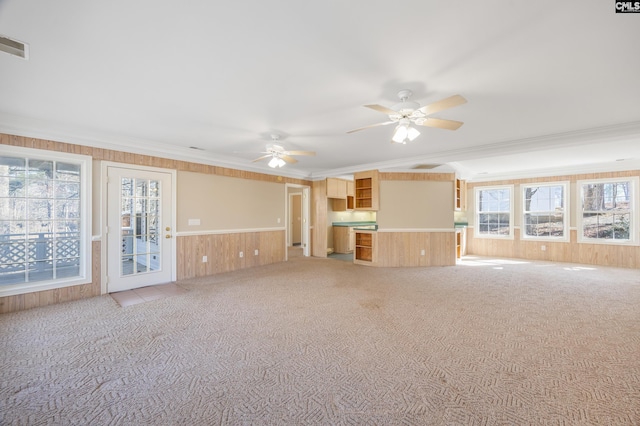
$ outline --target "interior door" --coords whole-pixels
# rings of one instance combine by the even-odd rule
[[[302,242],[302,217],[301,219],[302,211],[301,202],[302,196],[301,194],[291,195],[292,206],[291,207],[291,219],[290,217],[291,225],[292,241],[291,241],[293,245],[300,245]]]
[[[172,278],[173,256],[172,238],[174,234],[172,227],[172,177],[170,173],[115,167],[107,167],[107,292],[114,292],[157,284],[170,282]]]

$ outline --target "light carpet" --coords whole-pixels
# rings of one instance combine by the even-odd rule
[[[575,425],[581,424],[640,425],[640,274],[638,270],[471,258],[454,267],[416,268],[369,268],[335,260],[293,257],[287,262],[178,283],[190,291],[184,294],[121,309],[109,295],[0,316],[0,425],[76,424],[81,425],[289,425],[294,424],[379,425]]]

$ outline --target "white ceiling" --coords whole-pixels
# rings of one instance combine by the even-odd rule
[[[499,177],[552,174],[561,172],[640,168],[640,14],[616,14],[613,0],[485,0],[481,2],[334,0],[311,2],[292,0],[223,2],[199,0],[184,2],[150,0],[94,2],[83,0],[0,0],[0,34],[30,44],[29,61],[0,52],[0,132],[198,161],[238,168],[312,179],[372,168],[407,171],[420,164],[446,164],[434,170],[456,170],[469,179],[482,180]],[[393,125],[347,134],[348,130],[387,120],[385,115],[362,106],[366,104],[394,105],[400,89],[411,89],[422,105],[461,93],[469,102],[433,116],[466,122],[457,132],[424,127],[420,138],[405,146],[390,143]],[[299,157],[300,162],[276,171],[251,160],[259,156],[275,132],[287,150],[316,150],[317,157]]]

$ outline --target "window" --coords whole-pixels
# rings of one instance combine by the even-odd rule
[[[522,238],[527,239],[552,239],[556,240],[569,241],[568,222],[568,203],[567,192],[568,184],[565,182],[555,182],[557,183],[524,185],[522,187],[523,201],[523,221]]]
[[[479,237],[513,238],[513,224],[511,219],[513,215],[513,186],[501,186],[497,187],[480,187],[475,189],[476,211],[475,219],[476,223],[475,230],[475,235]]]
[[[0,156],[0,295],[4,296],[85,283],[89,281],[87,274],[90,270],[90,235],[88,231],[90,220],[89,191],[90,157],[21,148],[3,146],[3,152]]]
[[[635,193],[637,186],[638,178],[617,179],[592,181],[579,181],[578,186],[580,190],[582,212],[578,216],[579,222],[578,241],[585,242],[628,243],[636,241],[633,234],[636,197]]]

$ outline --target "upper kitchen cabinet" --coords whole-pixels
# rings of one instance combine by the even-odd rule
[[[371,171],[359,172],[354,174],[355,198],[354,196],[355,210],[374,211],[379,210],[379,174],[378,170],[373,170]]]
[[[459,211],[462,210],[466,210],[466,181],[455,178],[455,210]]]
[[[327,198],[335,198],[342,199],[346,200],[347,196],[347,181],[342,179],[334,178],[327,178],[326,181],[327,194]]]

